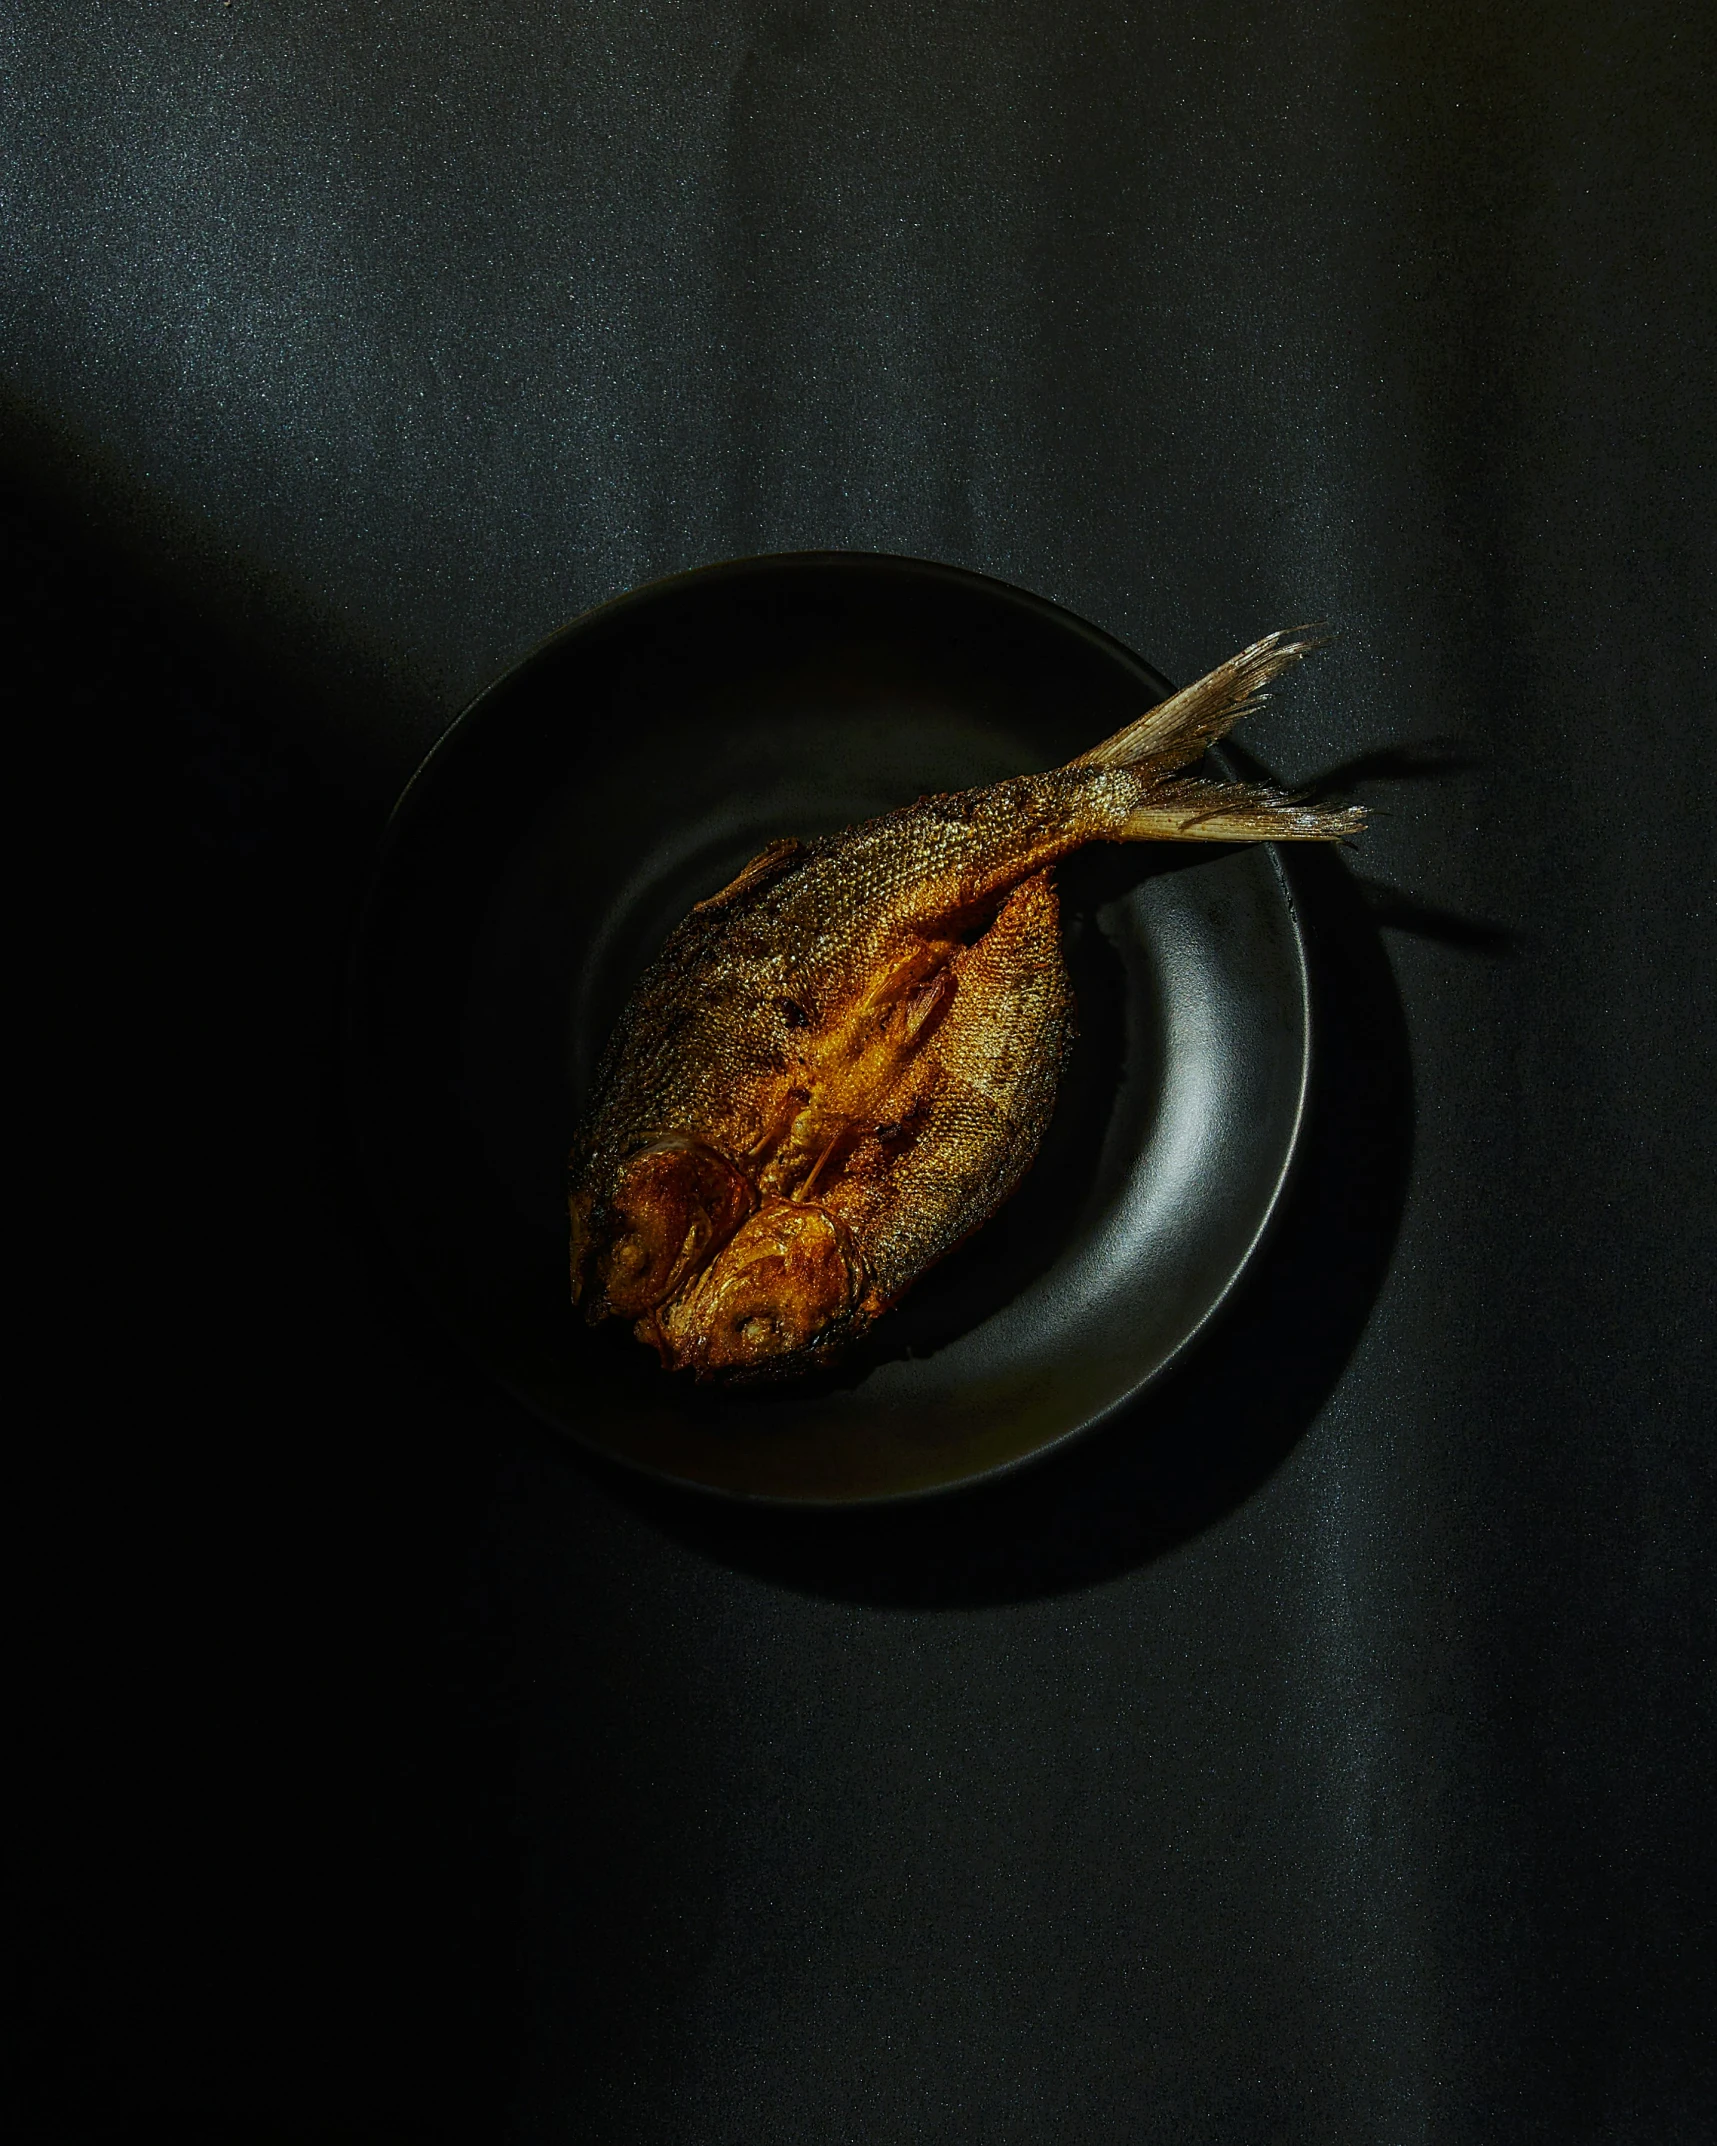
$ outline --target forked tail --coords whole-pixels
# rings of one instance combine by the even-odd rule
[[[1269,685],[1329,636],[1316,628],[1299,628],[1269,635],[1158,705],[1068,765],[1130,771],[1140,779],[1142,795],[1125,820],[1124,836],[1131,839],[1254,840],[1334,840],[1355,834],[1366,822],[1364,808],[1319,805],[1264,785],[1176,776],[1243,718],[1266,703]]]

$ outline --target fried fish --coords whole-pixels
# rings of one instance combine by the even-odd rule
[[[1060,940],[1055,864],[1090,841],[1341,839],[1360,828],[1362,811],[1304,803],[1274,790],[1183,775],[1315,641],[1305,631],[1270,635],[1064,767],[953,795],[930,796],[824,839],[776,841],[678,926],[633,992],[603,1055],[570,1161],[571,1292],[590,1320],[625,1318],[667,1367],[734,1382],[796,1374],[832,1361],[926,1270],[998,1210],[1022,1180],[1047,1125],[1072,1031],[1073,1006]]]

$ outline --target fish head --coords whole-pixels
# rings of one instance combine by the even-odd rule
[[[857,1299],[859,1267],[845,1230],[824,1210],[804,1201],[768,1200],[735,1231],[722,1249],[659,1315],[639,1328],[641,1335],[654,1341],[671,1368],[693,1368],[698,1375],[760,1373],[804,1355],[833,1333]]]
[[[745,1175],[714,1149],[687,1138],[659,1140],[631,1155],[618,1169],[598,1227],[574,1210],[575,1236],[584,1239],[575,1256],[575,1297],[588,1270],[598,1285],[591,1307],[592,1318],[611,1312],[635,1320],[656,1310],[729,1239],[753,1207],[755,1197]]]

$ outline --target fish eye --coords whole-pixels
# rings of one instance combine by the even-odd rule
[[[639,1273],[645,1265],[648,1257],[647,1248],[636,1235],[628,1235],[618,1240],[613,1247],[610,1255],[611,1263],[622,1275],[633,1276]]]

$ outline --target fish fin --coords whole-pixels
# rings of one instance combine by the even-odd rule
[[[1129,813],[1118,832],[1120,839],[1241,841],[1264,840],[1340,840],[1359,832],[1367,822],[1364,807],[1320,805],[1261,784],[1216,782],[1185,778],[1158,786]]]
[[[799,857],[805,846],[798,838],[786,837],[773,843],[746,864],[733,880],[715,894],[693,905],[694,913],[725,907],[742,894],[749,892],[776,877]]]
[[[929,977],[917,986],[903,1003],[901,1010],[904,1035],[909,1040],[915,1040],[941,1008],[956,987],[956,978],[952,970],[946,966],[932,971]]]
[[[1305,627],[1269,634],[1069,763],[1070,767],[1131,768],[1146,775],[1166,775],[1190,763],[1244,717],[1256,711],[1267,698],[1267,688],[1305,654],[1331,638],[1326,628]]]

